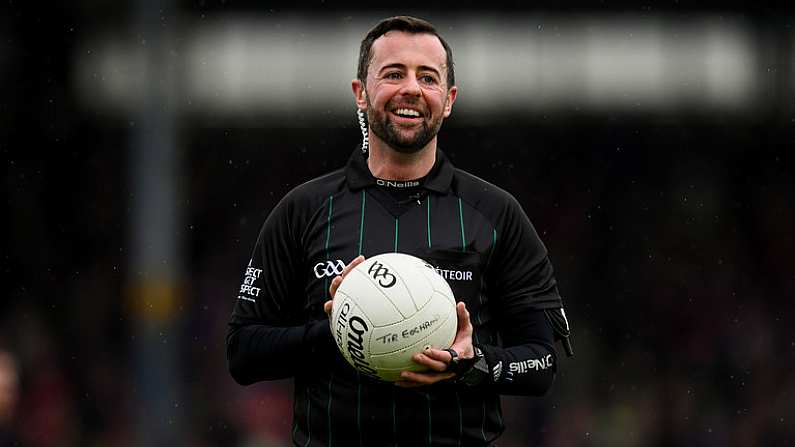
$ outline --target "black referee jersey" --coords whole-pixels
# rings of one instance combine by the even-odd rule
[[[386,181],[372,177],[364,153],[356,149],[345,167],[292,189],[273,210],[263,225],[239,290],[229,326],[227,353],[231,375],[241,384],[295,377],[293,443],[299,446],[489,446],[504,431],[499,394],[542,395],[551,387],[557,365],[553,330],[543,310],[561,308],[561,301],[546,250],[517,201],[508,193],[487,182],[454,167],[439,150],[435,165],[425,178],[414,181]],[[368,378],[347,364],[334,343],[323,303],[329,299],[329,282],[347,263],[360,254],[368,257],[386,252],[401,252],[415,255],[433,264],[448,281],[457,299],[466,303],[474,327],[473,342],[482,349],[492,374],[481,385],[469,386],[448,381],[409,390]]]

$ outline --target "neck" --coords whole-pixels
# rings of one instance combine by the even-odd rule
[[[409,154],[398,152],[370,133],[370,138],[369,156],[367,161],[369,169],[373,176],[387,180],[414,180],[423,177],[429,173],[435,163],[436,153],[436,136],[418,152]]]

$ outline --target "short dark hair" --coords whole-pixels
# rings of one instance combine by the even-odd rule
[[[359,80],[366,84],[368,68],[372,60],[371,48],[375,40],[390,31],[401,31],[413,34],[431,34],[437,37],[443,46],[446,53],[447,75],[447,87],[448,89],[455,85],[455,80],[452,50],[445,40],[439,35],[435,28],[430,22],[417,18],[409,16],[397,16],[388,18],[382,20],[372,28],[361,42],[357,74]]]

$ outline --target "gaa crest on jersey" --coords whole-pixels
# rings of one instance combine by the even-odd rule
[[[315,276],[319,279],[326,277],[333,277],[341,275],[346,265],[343,261],[338,259],[339,260],[328,260],[319,262],[315,264],[313,269]]]

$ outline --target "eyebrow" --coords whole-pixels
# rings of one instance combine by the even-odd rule
[[[386,70],[394,68],[405,69],[406,65],[399,63],[393,63],[384,66],[379,70],[379,74],[383,73]],[[419,71],[428,71],[432,72],[438,76],[441,76],[441,73],[435,68],[430,66],[420,65],[419,67]]]

